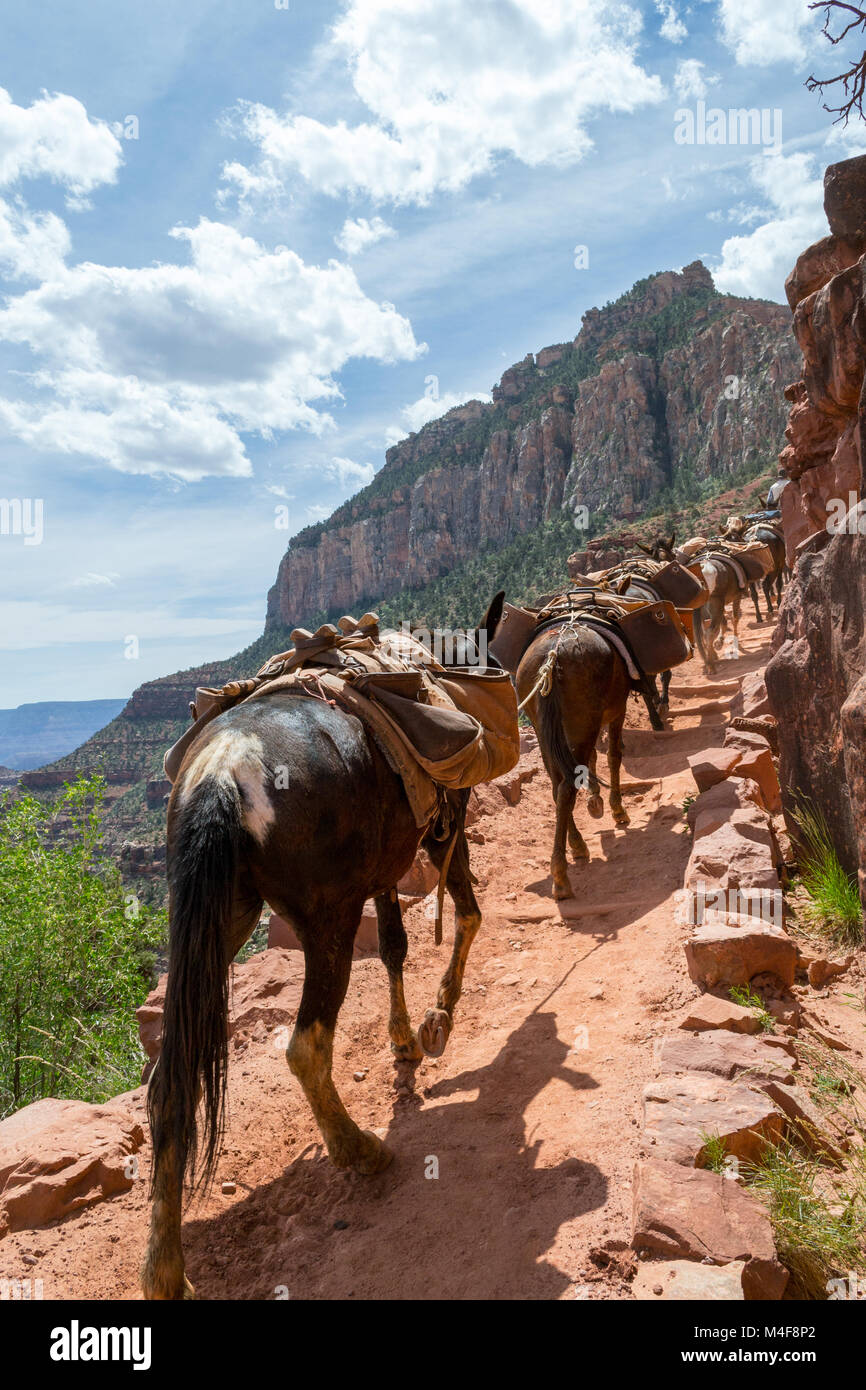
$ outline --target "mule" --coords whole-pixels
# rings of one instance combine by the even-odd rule
[[[785,542],[775,529],[759,521],[750,525],[747,519],[742,517],[730,517],[722,534],[724,538],[745,542],[758,541],[767,547],[772,555],[773,567],[761,582],[768,611],[768,617],[772,617],[774,611],[772,599],[774,590],[776,594],[777,610],[781,605],[785,576],[787,572],[787,562]]]
[[[574,896],[567,874],[566,841],[576,862],[590,860],[589,850],[572,816],[579,783],[589,785],[589,813],[596,819],[604,814],[596,765],[596,745],[603,726],[608,727],[609,803],[615,824],[625,827],[630,821],[621,801],[620,776],[623,749],[622,732],[631,685],[623,659],[597,631],[580,623],[570,627],[566,618],[560,625],[547,628],[531,639],[513,672],[520,702],[524,704],[537,736],[556,807],[556,824],[550,868],[555,900]],[[540,684],[546,662],[554,659],[548,694],[540,693],[547,681]]]
[[[285,1056],[301,1085],[334,1165],[371,1175],[386,1167],[392,1156],[375,1133],[361,1131],[346,1110],[331,1078],[334,1028],[349,982],[354,940],[366,899],[375,899],[380,953],[390,984],[389,1036],[396,1061],[416,1065],[425,1055],[440,1056],[451,1032],[468,953],[482,920],[471,875],[464,823],[469,791],[447,792],[435,824],[419,830],[402,783],[357,718],[324,700],[286,691],[237,705],[209,723],[187,752],[168,803],[167,864],[170,893],[170,949],[161,1052],[150,1081],[147,1102],[153,1145],[151,1230],[141,1279],[146,1298],[176,1300],[194,1296],[184,1270],[181,1223],[184,1180],[206,1189],[213,1179],[225,1124],[229,965],[258,922],[264,902],[292,924],[303,946],[305,977],[295,1028]],[[440,871],[447,863],[446,887],[457,911],[453,949],[435,1001],[415,1034],[404,998],[403,973],[407,944],[396,887],[422,844]],[[492,640],[501,617],[504,594],[499,593],[472,638],[476,653]]]
[[[616,572],[629,579],[628,585],[618,590],[627,598],[644,599],[648,601],[669,600],[679,608],[696,609],[701,607],[700,599],[706,591],[703,584],[689,568],[674,557],[675,534],[673,532],[665,545],[671,562],[681,564],[681,569],[675,578],[675,593],[664,573],[656,575],[642,574],[639,569],[634,573],[629,573],[629,560],[622,562],[611,571],[602,572],[607,574]],[[670,709],[670,686],[673,672],[669,669],[660,674],[661,688],[659,693],[657,677],[651,677],[658,699],[658,708],[661,715],[668,716]],[[638,548],[655,563],[661,563],[651,549],[636,541]]]
[[[694,620],[695,641],[707,676],[715,674],[718,664],[717,639],[727,626],[726,608],[730,607],[734,639],[738,642],[739,623],[741,615],[742,593],[733,570],[726,563],[699,555],[689,557],[689,563],[698,563],[709,597],[703,606],[695,611]],[[680,558],[687,551],[681,551],[679,557],[666,537],[657,537],[648,551],[654,559],[667,561]],[[752,583],[751,590],[759,623],[761,619],[755,588]]]

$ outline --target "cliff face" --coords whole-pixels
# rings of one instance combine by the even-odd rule
[[[795,792],[810,798],[823,812],[846,869],[859,872],[861,897],[866,906],[866,520],[860,501],[865,492],[863,433],[866,413],[866,156],[828,167],[825,179],[825,206],[832,234],[802,254],[785,285],[795,314],[794,329],[803,354],[802,377],[784,393],[792,404],[783,459],[793,479],[782,495],[782,510],[793,580],[786,593],[775,638],[776,652],[766,672],[771,706],[779,721],[782,781],[787,813],[793,812]]]
[[[780,386],[799,368],[788,312],[782,306],[718,295],[707,269],[699,261],[679,272],[666,272],[639,283],[617,303],[587,312],[575,340],[545,348],[507,370],[493,392],[493,404],[474,402],[451,411],[388,451],[385,465],[373,483],[323,523],[293,539],[268,598],[268,627],[302,624],[325,612],[350,611],[408,588],[419,588],[451,570],[489,542],[499,547],[539,526],[563,507],[627,521],[640,515],[660,493],[683,478],[723,480],[740,470],[755,471],[778,451],[785,422]]]

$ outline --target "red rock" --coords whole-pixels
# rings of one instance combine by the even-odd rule
[[[851,240],[831,235],[815,243],[799,256],[794,269],[786,279],[785,287],[789,305],[793,311],[801,301],[823,287],[834,276],[854,264],[866,249],[866,237],[856,236]]]
[[[711,748],[688,758],[688,763],[699,792],[703,792],[723,781],[731,776],[740,759],[740,751],[721,748]]]
[[[636,1164],[633,1186],[633,1247],[638,1251],[663,1255],[670,1259],[701,1260],[710,1259],[716,1265],[730,1266],[732,1262],[742,1262],[742,1285],[746,1298],[780,1298],[788,1281],[787,1270],[778,1262],[769,1217],[761,1202],[737,1182],[721,1174],[653,1158]]]
[[[661,1302],[680,1301],[698,1302],[709,1301],[738,1301],[744,1299],[743,1283],[744,1267],[740,1261],[721,1266],[707,1265],[685,1261],[654,1261],[639,1268],[631,1287],[632,1295],[636,1300]]]
[[[724,747],[743,752],[759,752],[770,747],[768,736],[762,733],[730,726],[725,730]]]
[[[687,818],[696,838],[726,823],[736,811],[748,811],[750,806],[759,812],[754,824],[767,826],[767,818],[763,811],[760,792],[757,784],[745,779],[729,779],[700,794],[690,805]]]
[[[690,1036],[679,1033],[658,1040],[655,1051],[656,1064],[662,1076],[686,1072],[705,1072],[731,1080],[746,1071],[754,1079],[773,1079],[783,1083],[793,1082],[794,1077],[787,1061],[771,1048],[767,1048],[759,1038],[738,1035],[724,1030],[719,1030]]]
[[[796,945],[782,929],[766,925],[736,926],[712,920],[697,928],[686,944],[686,958],[690,976],[696,982],[710,988],[718,986],[738,986],[749,983],[756,975],[769,970],[788,986],[794,982],[796,967]]]
[[[808,966],[808,977],[810,985],[814,988],[820,988],[830,980],[838,977],[845,973],[856,958],[851,953],[842,961],[834,961],[821,957],[814,959]]]
[[[743,677],[740,694],[734,698],[731,704],[731,714],[735,717],[754,718],[771,712],[763,673],[758,670]]]
[[[751,779],[757,783],[760,789],[763,803],[770,814],[778,814],[782,809],[781,794],[778,776],[769,747],[751,752],[744,751],[740,754],[734,770],[736,775]]]
[[[740,1034],[758,1034],[761,1030],[761,1024],[755,1010],[742,1006],[728,999],[719,998],[713,995],[706,994],[690,1005],[685,1017],[678,1026],[682,1029],[699,1032],[708,1030],[721,1029]]]
[[[124,1107],[113,1102],[106,1105],[92,1105],[82,1101],[52,1098],[35,1102],[0,1122],[0,1233],[40,1227],[130,1188],[138,1175],[135,1155],[143,1144],[143,1129]]]
[[[700,816],[696,819],[694,846],[685,872],[684,887],[689,891],[701,891],[701,884],[712,885],[713,890],[762,890],[769,894],[779,891],[779,879],[776,867],[776,847],[766,819],[756,815],[753,809],[732,812],[731,818],[711,830]]]
[[[687,1073],[676,1077],[663,1077],[647,1084],[644,1090],[644,1130],[646,1139],[654,1146],[655,1156],[691,1167],[704,1167],[705,1134],[723,1140],[728,1154],[743,1161],[756,1162],[768,1142],[778,1142],[784,1131],[784,1120],[769,1097],[737,1081],[731,1082],[700,1073]]]
[[[824,177],[824,208],[833,236],[843,238],[856,238],[866,233],[866,155],[861,155],[827,166]]]

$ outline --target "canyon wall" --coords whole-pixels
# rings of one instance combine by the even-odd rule
[[[846,870],[859,873],[861,896],[866,907],[866,526],[863,434],[866,408],[866,155],[828,167],[825,177],[825,206],[831,234],[803,252],[785,285],[794,314],[794,332],[803,355],[802,375],[785,393],[791,404],[786,448],[780,456],[792,479],[781,498],[789,561],[795,573],[785,597],[774,642],[775,653],[766,673],[772,710],[778,719],[785,810],[790,822],[798,797],[806,797],[823,812]]]
[[[322,523],[293,538],[268,599],[268,626],[294,626],[326,613],[348,612],[445,575],[488,543],[501,548],[562,510],[586,507],[591,518],[627,523],[645,513],[656,497],[687,476],[697,482],[757,471],[777,454],[786,416],[780,388],[800,366],[787,310],[779,305],[717,294],[709,271],[698,261],[678,272],[664,272],[639,283],[614,304],[587,312],[575,340],[550,346],[506,370],[489,403],[474,401],[451,411],[388,451],[385,465],[371,484]]]

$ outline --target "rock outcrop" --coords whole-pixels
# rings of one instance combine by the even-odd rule
[[[388,451],[385,465],[371,484],[324,522],[308,528],[292,540],[268,599],[268,626],[291,626],[422,586],[446,574],[487,544],[501,547],[566,509],[579,521],[584,507],[593,526],[602,514],[623,520],[640,516],[658,495],[683,478],[724,480],[743,471],[757,472],[777,451],[784,423],[781,386],[796,369],[797,355],[789,334],[789,312],[780,305],[719,295],[706,268],[697,261],[680,272],[664,272],[638,284],[614,304],[588,312],[574,341],[552,345],[506,370],[489,404],[474,401],[451,411]]]
[[[766,679],[772,713],[777,716],[785,810],[790,820],[798,797],[806,797],[824,816],[846,870],[859,873],[862,899],[866,905],[866,519],[861,502],[864,480],[863,430],[866,413],[866,155],[828,167],[825,177],[825,207],[832,234],[804,252],[786,283],[794,314],[794,331],[803,353],[802,377],[785,392],[792,406],[786,432],[789,442],[781,457],[792,479],[781,499],[789,561],[796,569],[784,601]]]

